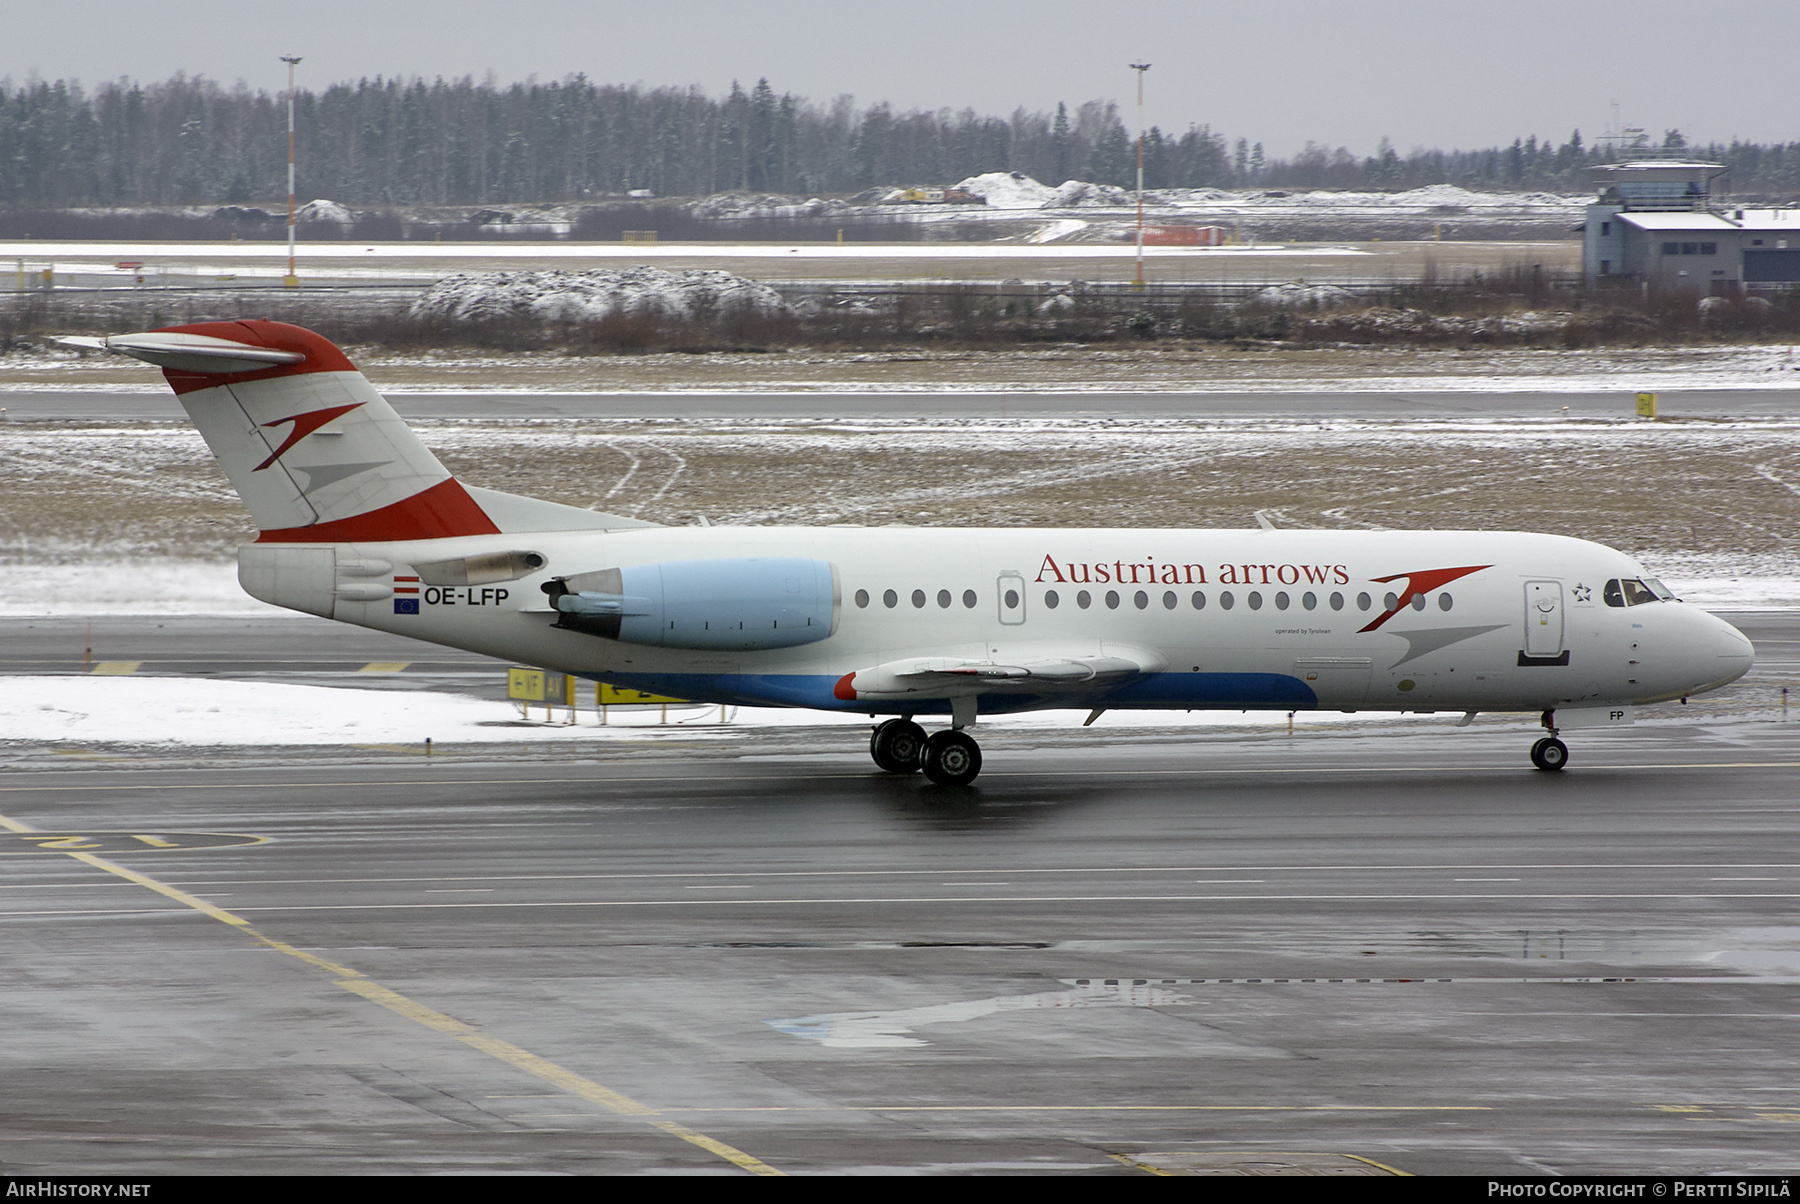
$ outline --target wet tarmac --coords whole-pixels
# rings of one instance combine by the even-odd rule
[[[1791,1172],[1800,1110],[1800,798],[1800,710],[1785,724],[1764,695],[1794,664],[1796,619],[1736,615],[1766,657],[1740,694],[1577,741],[1566,773],[1530,770],[1523,728],[1348,729],[1289,740],[1273,733],[1014,734],[995,745],[978,785],[960,792],[882,776],[843,733],[722,752],[670,742],[627,761],[584,749],[536,759],[327,750],[259,755],[39,749],[0,770],[0,998],[10,1033],[0,1052],[0,1170],[14,1174],[392,1172],[1187,1173],[1273,1162],[1336,1173]],[[293,620],[258,629],[248,620],[112,620],[109,650],[179,673],[353,675],[357,659],[406,661],[396,642]],[[70,633],[9,618],[0,673],[60,671],[37,657]],[[445,674],[484,671],[437,652]]]

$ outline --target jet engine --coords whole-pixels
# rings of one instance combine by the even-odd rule
[[[793,647],[827,639],[836,629],[841,606],[839,579],[835,566],[826,561],[800,558],[741,558],[652,563],[554,578],[541,586],[558,613],[558,627],[631,644],[685,649],[744,651]]]

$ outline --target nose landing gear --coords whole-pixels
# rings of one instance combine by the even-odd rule
[[[979,744],[963,730],[944,730],[927,737],[923,729],[909,719],[900,718],[886,721],[878,725],[871,736],[870,753],[878,767],[889,773],[908,774],[923,771],[927,778],[940,785],[959,786],[972,782],[980,772],[982,760]]]
[[[1565,743],[1552,735],[1540,739],[1533,744],[1530,754],[1532,763],[1538,770],[1553,771],[1562,770],[1567,763],[1569,751]]]

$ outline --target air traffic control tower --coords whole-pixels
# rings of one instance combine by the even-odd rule
[[[1721,163],[1649,158],[1590,168],[1599,188],[1598,200],[1587,208],[1584,229],[1584,274],[1590,284],[1629,284],[1697,295],[1737,295],[1746,288],[1786,286],[1800,281],[1800,210],[1731,208],[1720,205],[1712,193],[1713,181],[1727,170]]]

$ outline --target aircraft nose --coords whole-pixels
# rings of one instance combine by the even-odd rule
[[[1754,657],[1752,642],[1732,625],[1714,615],[1702,613],[1702,630],[1694,645],[1697,660],[1710,688],[1727,684],[1743,676],[1751,667]]]

